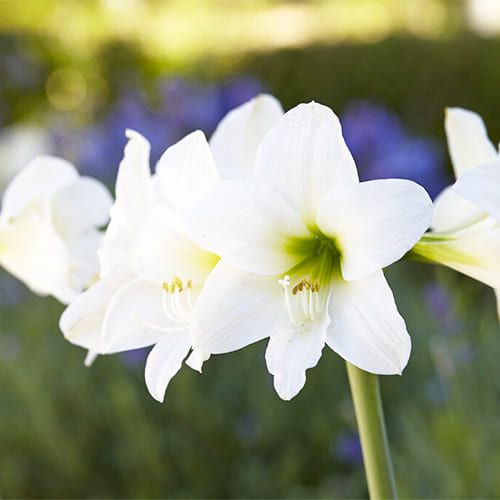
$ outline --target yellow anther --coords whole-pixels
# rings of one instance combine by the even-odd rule
[[[293,295],[297,295],[297,293],[307,290],[313,292],[319,292],[320,286],[319,281],[317,280],[312,281],[308,279],[302,279],[298,284],[293,287],[292,292]]]
[[[192,287],[192,280],[188,280],[186,283],[186,286],[184,286],[184,282],[178,277],[174,277],[170,283],[166,282],[162,282],[162,288],[168,293],[175,293],[177,289],[179,292],[183,292],[186,289],[191,289]]]
[[[180,293],[181,292],[182,292],[184,287],[181,279],[177,277],[174,277],[172,283],[173,286],[178,288]]]

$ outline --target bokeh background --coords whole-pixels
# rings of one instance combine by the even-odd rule
[[[0,189],[34,154],[49,152],[72,160],[83,173],[96,176],[112,186],[125,141],[124,128],[135,128],[152,140],[154,160],[169,145],[197,127],[210,134],[226,111],[265,90],[278,96],[286,109],[312,99],[330,105],[342,118],[344,132],[364,178],[401,177],[418,180],[434,196],[452,180],[443,127],[444,107],[460,105],[482,113],[494,141],[500,139],[500,2],[493,0],[449,1],[430,0],[202,1],[105,0],[99,1],[0,1]],[[275,497],[314,498],[367,496],[360,449],[343,361],[327,348],[318,367],[308,373],[307,387],[291,402],[282,402],[275,394],[263,360],[265,343],[209,361],[202,377],[186,367],[172,382],[163,406],[148,395],[143,382],[144,351],[99,358],[91,369],[83,367],[84,351],[65,342],[56,325],[63,306],[51,299],[37,297],[0,270],[0,495],[6,497]],[[500,497],[500,339],[492,291],[451,271],[403,261],[386,272],[413,338],[413,354],[403,377],[384,377],[382,388],[399,489],[402,497]]]

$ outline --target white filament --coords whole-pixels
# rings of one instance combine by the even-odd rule
[[[325,305],[325,301],[320,301],[319,294],[319,285],[308,280],[304,280],[298,283],[295,287],[291,288],[290,279],[289,275],[278,281],[284,291],[284,298],[286,310],[292,324],[304,332],[310,331],[306,324],[315,321],[322,316],[323,310]]]

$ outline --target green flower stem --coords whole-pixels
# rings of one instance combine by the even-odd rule
[[[366,476],[370,498],[374,500],[383,499],[396,499],[397,495],[391,458],[388,444],[380,392],[378,376],[364,371],[346,362],[349,381],[354,404],[355,412],[361,443]]]

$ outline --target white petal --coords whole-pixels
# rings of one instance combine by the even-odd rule
[[[133,260],[132,256],[136,246],[139,235],[140,229],[131,224],[120,211],[115,211],[106,229],[101,246],[98,253],[101,274],[105,274],[111,270],[114,266],[128,266],[133,270]],[[144,217],[143,223],[148,218]]]
[[[111,209],[111,220],[106,232],[100,255],[101,270],[103,274],[116,265],[125,265],[131,261],[130,251],[133,247],[139,230],[142,226],[146,218],[152,202],[153,188],[150,171],[149,162],[150,145],[148,141],[138,133],[127,129],[126,134],[129,139],[124,151],[124,155],[118,170],[116,185],[116,200]]]
[[[400,374],[407,364],[411,349],[411,340],[407,332],[405,322],[398,312],[392,292],[382,272],[379,271],[364,279],[350,282],[338,281],[333,283],[330,307],[331,324],[327,332],[327,344],[342,357],[359,368],[372,373],[381,374]]]
[[[175,334],[164,336],[161,341],[156,344],[148,356],[145,369],[145,379],[147,387],[152,397],[160,403],[164,402],[165,392],[170,381],[180,369],[183,361],[190,349],[190,342],[189,335]]]
[[[26,122],[17,122],[16,124],[2,127],[0,131],[0,166],[0,191],[2,191],[14,177],[23,168],[35,157],[44,154],[49,154],[54,145],[50,133],[47,128]]]
[[[150,145],[148,141],[140,134],[132,130],[127,130],[126,135],[129,139],[124,151],[124,156],[119,166],[115,188],[116,194],[116,201],[113,207],[113,212],[120,211],[124,213],[125,218],[129,220],[131,225],[134,226],[136,222],[141,223],[141,218],[145,210],[152,198],[152,190],[151,175],[149,163]]]
[[[458,231],[435,235],[431,233],[427,235],[414,247],[413,252],[431,262],[439,263],[461,272],[494,288],[500,288],[500,240],[500,224],[489,216],[479,221]]]
[[[170,203],[175,206],[180,206],[199,191],[207,188],[218,180],[218,176],[216,166],[209,146],[202,131],[195,131],[167,149],[160,159],[156,167],[158,196],[160,200]]]
[[[494,218],[500,221],[500,161],[495,163],[485,164],[471,170],[462,175],[451,189],[459,196],[467,200],[485,211]]]
[[[162,300],[163,292],[161,284],[156,285],[141,279],[137,279],[126,284],[113,296],[107,308],[103,324],[103,352],[108,353],[118,352],[145,347],[157,343],[163,336],[171,334],[166,330],[177,326],[165,315]]]
[[[210,190],[193,200],[183,213],[183,222],[189,235],[202,247],[229,260],[243,269],[253,272],[265,274],[278,274],[291,268],[304,257],[293,252],[293,243],[299,239],[312,237],[302,220],[299,213],[279,196],[271,192],[253,190],[245,184],[229,181],[221,181]]]
[[[210,354],[204,353],[198,349],[194,349],[186,360],[186,364],[192,368],[192,369],[201,373],[203,364],[206,361],[210,358]]]
[[[282,106],[274,96],[262,94],[232,110],[222,119],[210,140],[210,146],[214,156],[220,176],[224,179],[246,180],[251,177],[259,144],[267,132],[283,114]]]
[[[495,293],[497,304],[497,310],[499,319],[500,321],[500,287],[499,289],[495,289]]]
[[[281,325],[270,337],[266,352],[266,361],[269,372],[274,376],[274,387],[279,396],[285,400],[290,400],[302,389],[306,381],[306,370],[317,365],[321,356],[325,341],[325,330],[330,318],[326,321],[318,322],[317,327],[305,334],[295,331],[291,328],[286,332]]]
[[[103,352],[102,335],[102,329],[105,312],[113,295],[126,283],[134,278],[125,270],[118,268],[114,268],[102,278],[74,299],[65,310],[62,315],[59,322],[59,326],[66,339],[72,343],[97,352]]]
[[[89,177],[83,177],[68,185],[59,190],[52,198],[50,204],[53,222],[60,234],[64,235],[65,238],[71,238],[91,228],[103,226],[108,222],[109,216],[109,211],[112,203],[112,199],[106,187],[100,182]]]
[[[302,104],[289,111],[275,124],[264,138],[258,150],[255,169],[255,183],[270,189],[274,189],[298,209],[308,224],[315,224],[318,202],[332,189],[352,186],[358,182],[357,170],[353,159],[342,136],[341,125],[336,115],[327,107],[313,102],[308,104]]]
[[[235,268],[222,260],[217,265],[209,276],[195,306],[192,323],[193,347],[207,353],[216,354],[234,351],[265,338],[272,333],[274,324],[283,306],[282,292],[278,283],[278,279],[249,274]]]
[[[321,203],[318,216],[318,225],[323,232],[335,239],[341,253],[341,265],[343,277],[348,280],[354,280],[367,276],[375,271],[395,262],[414,246],[428,227],[432,216],[432,203],[424,188],[411,181],[396,179],[387,179],[361,183],[351,188],[340,191],[332,191]]]
[[[455,193],[454,189],[451,186],[444,189],[440,195],[434,201],[434,212],[431,226],[434,231],[451,231],[465,226],[476,220],[484,214],[483,210],[473,204]]]
[[[39,156],[34,159],[22,170],[17,174],[5,190],[2,205],[2,218],[7,220],[12,217],[18,214],[23,210],[34,203],[49,199],[53,195],[62,188],[75,181],[78,177],[77,171],[73,165],[63,159],[51,156]]]
[[[478,114],[468,110],[460,108],[447,108],[445,118],[445,128],[448,142],[448,146],[456,177],[458,178],[468,169],[479,166],[480,164],[494,160],[497,155],[496,149],[488,138],[487,131],[482,119]]]
[[[97,230],[91,229],[68,242],[68,247],[70,259],[68,274],[68,281],[71,287],[78,291],[85,289],[99,277],[99,271],[98,250],[102,243],[103,237],[103,233]]]
[[[138,274],[154,282],[162,283],[163,281],[170,282],[174,277],[178,277],[185,282],[190,281],[196,286],[201,286],[209,273],[218,261],[218,257],[202,248],[184,234],[174,222],[170,207],[163,203],[155,203],[152,208],[150,215],[144,222],[140,235],[137,240],[133,257],[134,267]]]
[[[70,257],[67,246],[54,229],[51,223],[33,208],[15,218],[13,223],[4,228],[0,237],[0,264],[9,272],[29,287],[34,292],[41,295],[52,295],[62,302],[67,303],[79,291],[72,288],[68,281],[68,277],[70,269]]]

